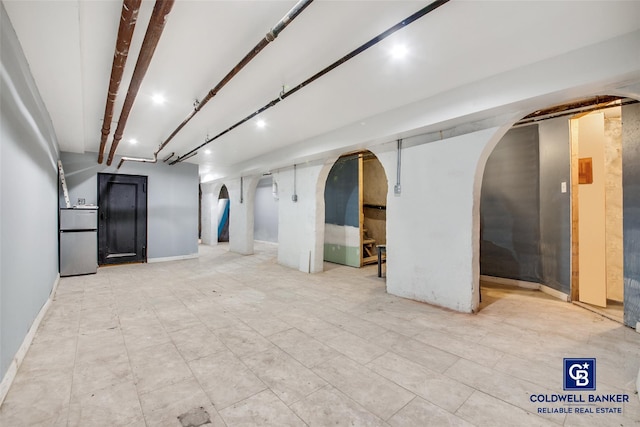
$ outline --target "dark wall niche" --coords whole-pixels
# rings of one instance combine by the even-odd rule
[[[535,282],[541,282],[540,229],[540,195],[539,188],[540,165],[538,135],[538,127],[534,125],[511,129],[497,145],[487,161],[483,178],[481,197],[481,237],[480,254],[481,274],[486,275]]]
[[[359,200],[358,157],[341,158],[335,163],[330,172],[327,179],[325,189],[325,222],[329,224],[353,226],[354,227],[359,227]]]

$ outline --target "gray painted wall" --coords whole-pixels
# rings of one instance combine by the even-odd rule
[[[571,256],[570,176],[571,172],[569,128],[568,119],[564,117],[545,121],[540,124],[512,129],[504,136],[488,160],[483,181],[481,205],[482,228],[481,261],[481,274],[540,283],[565,293],[570,293]],[[566,182],[567,192],[561,193],[561,182]]]
[[[272,177],[268,176],[263,178],[258,182],[255,195],[254,216],[254,240],[273,242],[278,242],[278,202],[274,199],[272,189]]]
[[[633,327],[640,321],[640,104],[622,107],[622,120],[623,124],[622,137],[623,148],[622,152],[623,160],[623,227],[624,261],[624,321],[626,325]]]
[[[120,158],[115,159],[111,167],[97,163],[97,153],[88,153],[82,154],[62,152],[61,156],[72,205],[77,203],[78,198],[85,198],[87,204],[97,204],[97,173],[117,173],[148,176],[148,259],[186,256],[197,254],[198,250],[198,185],[199,181],[197,165],[182,163],[172,166],[162,163],[153,164],[130,162],[125,163],[120,170],[115,170]]]
[[[499,142],[487,161],[483,177],[481,200],[481,251],[480,256],[481,274],[535,282],[539,282],[541,275],[540,252],[540,229],[539,156],[538,129],[536,125],[511,129]]]
[[[57,187],[57,170],[58,146],[49,115],[42,101],[21,48],[3,5],[0,3],[0,59],[2,67],[0,78],[0,181],[1,194],[0,221],[0,379],[4,376],[33,322],[50,294],[58,274]]]
[[[570,293],[571,259],[571,208],[570,178],[571,172],[569,122],[567,116],[555,119],[543,121],[539,125],[540,183],[540,252],[542,269],[541,274],[541,283],[568,294]],[[562,194],[561,189],[561,182],[566,182],[567,191]]]
[[[326,182],[325,191],[325,223],[345,226],[359,227],[359,180],[358,176],[359,172],[359,162],[358,158],[354,156],[338,159],[331,169]]]

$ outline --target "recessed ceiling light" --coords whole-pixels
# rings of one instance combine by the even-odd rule
[[[132,139],[129,139],[129,142],[132,144],[137,144],[138,141],[134,138],[130,138]]]
[[[157,105],[162,105],[166,100],[162,94],[154,94],[152,97],[153,102]]]
[[[260,128],[264,128],[266,126],[266,122],[263,120],[261,119],[256,122],[256,126]]]
[[[205,154],[211,154],[211,150],[209,149],[207,149],[203,152],[205,152]]]
[[[396,44],[391,50],[391,56],[395,59],[401,59],[407,56],[408,52],[408,49],[405,45],[401,44]]]

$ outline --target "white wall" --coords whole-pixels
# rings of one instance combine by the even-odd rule
[[[478,163],[485,160],[485,149],[494,138],[497,129],[493,128],[474,133],[403,149],[402,154],[401,183],[402,191],[398,197],[393,190],[395,179],[389,181],[389,189],[387,203],[387,291],[392,294],[430,303],[464,312],[473,312],[477,307],[479,271],[478,249],[479,229],[479,189],[476,184]],[[388,176],[396,176],[396,152],[375,153],[384,166]]]
[[[57,219],[58,215],[57,172],[58,145],[48,113],[43,104],[23,53],[3,5],[0,4],[0,64],[0,229],[0,380],[6,377],[10,366],[14,373],[18,364],[12,364],[18,350],[23,344],[30,328],[49,296],[58,276],[58,242]]]
[[[260,177],[246,177],[230,180],[225,183],[230,197],[229,240],[229,251],[246,255],[253,254],[254,236],[254,215],[255,189]]]
[[[293,167],[281,169],[274,175],[279,189],[278,260],[280,264],[307,272],[315,273],[323,271],[324,233],[324,185],[327,175],[336,159],[335,157],[324,163],[307,163],[296,166],[296,186],[297,202],[291,201],[294,193],[294,171]]]
[[[272,182],[274,181],[270,175],[259,180],[258,184],[255,191],[254,220],[254,239],[256,240],[276,243],[278,238],[278,201],[274,199]]]

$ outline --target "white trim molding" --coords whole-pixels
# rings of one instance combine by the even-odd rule
[[[200,257],[199,256],[198,252],[194,254],[185,255],[169,257],[149,258],[146,263],[155,263],[162,262],[175,261],[193,259]]]

